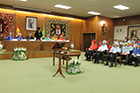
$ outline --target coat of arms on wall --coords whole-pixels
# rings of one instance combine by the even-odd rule
[[[62,34],[64,35],[65,39],[69,39],[69,20],[65,20],[55,19],[47,19],[47,28],[46,26],[47,30],[46,29],[47,33],[48,34],[49,34],[51,38],[54,34],[55,34],[59,36]]]
[[[6,39],[4,38],[9,34],[7,33],[12,32],[14,35],[14,21],[15,15],[14,14],[10,14],[0,13],[0,37],[1,35],[2,39]]]

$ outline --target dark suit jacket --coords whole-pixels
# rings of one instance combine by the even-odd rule
[[[31,37],[27,36],[26,38],[27,40],[32,39],[34,39],[32,35]]]

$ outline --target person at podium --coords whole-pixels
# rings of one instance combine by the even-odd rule
[[[6,38],[7,41],[13,40],[14,39],[14,35],[13,37],[12,32],[10,32],[8,36]]]
[[[65,40],[64,35],[62,33],[59,38],[59,40]]]
[[[19,41],[23,39],[24,39],[21,33],[19,33],[19,36],[18,34],[17,38]]]
[[[54,36],[50,39],[52,40],[56,40],[54,41],[58,40],[58,38],[56,34],[54,34]]]
[[[36,41],[41,40],[42,40],[42,37],[43,35],[41,31],[40,27],[38,27],[37,30],[34,35]]]
[[[31,39],[34,39],[31,32],[30,32],[28,36],[26,37],[27,41]]]

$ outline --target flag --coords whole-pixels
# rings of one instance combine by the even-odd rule
[[[43,34],[42,38],[45,38],[45,29],[43,24],[43,29],[42,34]]]
[[[20,34],[20,25],[19,23],[17,28],[16,35],[17,38],[18,34],[19,32]]]

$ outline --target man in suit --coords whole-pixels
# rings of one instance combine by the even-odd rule
[[[36,32],[35,32],[34,36],[37,42],[37,40],[42,40],[42,37],[43,35],[41,31],[40,27],[38,27]]]
[[[34,39],[31,32],[30,32],[28,36],[26,38],[27,40]]]

